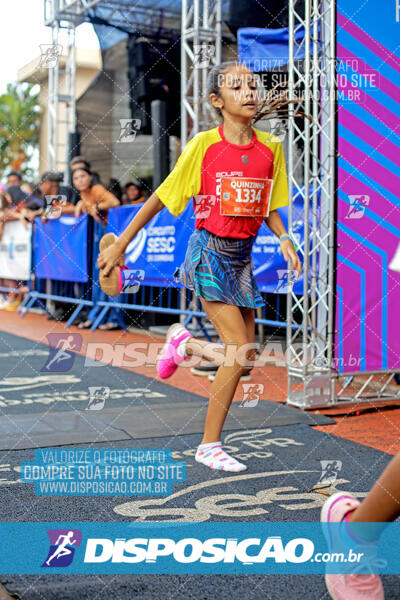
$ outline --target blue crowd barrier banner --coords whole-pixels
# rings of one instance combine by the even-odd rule
[[[89,278],[87,257],[88,243],[88,215],[83,215],[77,219],[73,216],[65,215],[58,219],[50,220],[44,224],[40,218],[36,218],[35,222],[33,263],[36,277],[55,280],[78,282],[87,282]]]
[[[189,238],[195,227],[195,222],[192,202],[189,202],[183,213],[178,217],[174,217],[165,209],[156,215],[145,228],[141,230],[127,248],[125,263],[128,268],[145,271],[143,285],[167,287],[182,287],[173,280],[174,270],[183,262]],[[279,240],[263,223],[253,247],[253,256],[254,274],[260,291],[265,292],[286,293],[288,266],[280,250]],[[141,206],[124,206],[109,210],[109,214],[107,231],[118,235],[126,228]],[[304,225],[303,220],[297,220],[294,229],[293,234],[298,245],[303,243],[304,233]],[[294,200],[294,209],[298,214],[302,213],[303,200],[299,198]],[[286,227],[288,223],[288,208],[280,208],[279,212]],[[295,293],[301,293],[302,287],[302,277],[294,283],[293,289]]]
[[[194,213],[192,203],[189,202],[183,213],[178,217],[174,217],[165,209],[159,213],[143,228],[129,245],[125,255],[125,264],[129,269],[141,270],[145,271],[143,285],[167,287],[180,287],[173,278],[174,270],[183,262],[185,255],[189,238],[195,227]],[[133,218],[141,206],[122,206],[109,211],[107,231],[119,235]]]

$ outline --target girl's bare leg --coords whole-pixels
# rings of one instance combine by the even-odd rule
[[[365,527],[365,538],[368,534],[368,539],[377,539],[384,528],[386,523],[393,521],[400,516],[400,452],[392,459],[359,507],[354,510],[351,515],[349,521],[354,523],[359,522],[363,522],[382,523],[382,526]]]
[[[244,319],[247,333],[248,344],[249,343],[253,344],[253,348],[248,350],[246,354],[247,359],[254,363],[256,357],[255,350],[255,310],[250,308],[240,307],[240,310]],[[249,366],[245,368],[245,373],[250,373],[253,367]]]
[[[192,338],[187,342],[185,350],[189,356],[196,355],[214,363],[219,366],[223,364],[225,360],[225,348],[220,344]],[[239,307],[241,313],[245,322],[248,343],[254,343],[255,337],[255,331],[254,310],[249,308]],[[254,348],[246,353],[246,357],[253,362],[255,359],[255,351]],[[246,372],[250,372],[253,366],[250,366],[245,369]]]
[[[203,438],[201,445],[220,440],[224,423],[235,393],[239,380],[245,369],[230,352],[230,360],[226,360],[219,368],[212,385]],[[242,313],[238,307],[214,301],[207,301],[201,298],[203,308],[225,346],[225,356],[227,356],[227,346],[232,345],[230,349],[235,351],[248,342],[246,323]]]
[[[219,366],[224,363],[225,357],[225,352],[223,346],[220,344],[196,339],[194,338],[187,341],[185,350],[189,357],[193,355],[201,357],[209,361],[213,362]]]

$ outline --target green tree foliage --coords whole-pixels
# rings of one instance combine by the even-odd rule
[[[27,175],[30,170],[27,164],[39,140],[39,122],[40,110],[38,99],[37,85],[31,84],[19,84],[9,83],[5,93],[0,95],[0,171],[11,170],[18,170]]]

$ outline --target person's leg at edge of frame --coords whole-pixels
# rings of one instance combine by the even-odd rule
[[[374,527],[367,527],[363,537],[372,541],[377,540],[385,526],[385,523],[393,521],[400,516],[400,452],[389,463],[366,497],[359,506],[350,515],[348,519],[348,523],[369,522],[374,523]],[[375,524],[380,522],[380,526]]]
[[[400,516],[400,453],[392,459],[366,497],[361,503],[350,494],[342,492],[335,494],[328,499],[321,510],[321,522],[340,522],[340,540],[336,540],[336,544],[355,544],[362,547],[362,549],[373,553],[382,532],[386,525]],[[334,600],[351,600],[361,598],[365,600],[383,600],[384,592],[380,577],[376,574],[360,574],[344,575],[327,574],[325,579],[331,596]]]
[[[227,454],[222,448],[221,437],[223,426],[241,376],[248,368],[235,356],[233,361],[226,360],[220,366],[211,387],[209,403],[205,424],[203,439],[197,450],[195,460],[212,468],[235,472],[245,470],[246,466]],[[201,298],[203,308],[221,339],[225,348],[232,343],[236,353],[245,344],[249,342],[247,330],[251,330],[251,317],[254,322],[254,311],[245,311],[245,318],[240,307],[226,304],[215,301],[207,301]]]

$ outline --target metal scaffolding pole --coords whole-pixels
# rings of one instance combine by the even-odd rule
[[[300,296],[293,293],[292,288],[288,289],[287,333],[288,403],[305,409],[335,404],[333,357],[334,274],[335,266],[335,116],[335,0],[306,0],[303,15],[299,0],[289,0],[289,99],[303,98],[301,105],[295,104],[290,107],[288,172],[289,190],[291,201],[289,213],[289,230],[291,234],[298,224],[304,223],[304,241],[301,250],[304,272],[303,292]],[[300,195],[304,201],[302,214],[295,214],[292,200],[295,195]],[[302,110],[313,120],[295,115]],[[301,153],[298,159],[293,151],[295,144]],[[301,181],[298,175],[298,160],[302,167]],[[298,31],[304,29],[304,36],[299,40]]]
[[[181,133],[182,149],[184,148],[188,140],[203,129],[207,129],[209,125],[209,117],[206,94],[207,71],[210,66],[221,63],[221,41],[222,37],[221,20],[221,0],[182,0],[181,33]]]
[[[61,21],[59,14],[60,5],[58,1],[54,0],[54,3],[46,2],[45,7],[45,22],[51,25],[52,33],[52,47],[48,49],[49,57],[53,56],[53,61],[48,67],[48,169],[64,173],[64,182],[69,183],[68,152],[68,146],[69,134],[75,131],[76,123],[76,103],[75,96],[76,74],[76,58],[75,35],[76,21]],[[66,31],[66,45],[64,49],[60,42],[60,30]]]

